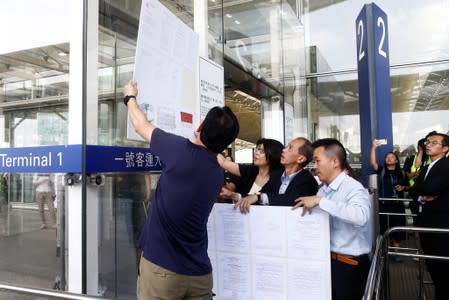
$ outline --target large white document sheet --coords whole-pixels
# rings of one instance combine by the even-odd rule
[[[148,119],[163,130],[191,138],[199,119],[195,114],[195,88],[198,51],[198,36],[186,25],[157,0],[142,0],[137,43],[134,77],[139,89],[138,102]],[[128,121],[127,138],[141,140],[135,132],[129,120]]]
[[[329,229],[329,218],[327,213],[319,209],[314,209],[312,214],[301,215],[302,209],[293,211],[288,207],[252,206],[249,214],[243,215],[230,204],[215,204],[208,223],[209,253],[213,267],[214,285],[213,290],[216,295],[213,299],[220,300],[252,299],[257,300],[263,299],[270,300],[294,299],[309,300],[331,300],[331,293]]]

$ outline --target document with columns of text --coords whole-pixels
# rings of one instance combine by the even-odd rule
[[[213,269],[214,284],[213,292],[217,295],[213,298],[219,300],[258,299],[275,299],[330,300],[331,296],[329,228],[329,218],[327,213],[316,207],[311,213],[301,217],[302,209],[293,210],[289,207],[252,206],[249,214],[243,215],[230,204],[215,204],[208,223],[209,253]]]

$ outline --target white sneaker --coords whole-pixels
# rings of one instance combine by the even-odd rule
[[[42,230],[46,228],[46,224],[41,224],[40,229]]]

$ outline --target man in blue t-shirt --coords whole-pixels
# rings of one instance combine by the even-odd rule
[[[227,107],[215,107],[210,110],[201,124],[195,132],[195,140],[192,144],[188,139],[165,132],[148,121],[146,116],[140,109],[136,98],[138,91],[135,81],[129,81],[124,88],[124,102],[128,107],[128,114],[136,132],[149,143],[153,154],[159,156],[163,168],[156,190],[150,213],[143,230],[139,245],[143,252],[139,269],[140,273],[137,284],[137,295],[139,300],[158,299],[212,299],[212,268],[207,252],[208,242],[206,225],[215,200],[219,195],[224,179],[223,171],[217,161],[216,156],[235,140],[239,130],[239,124],[233,112]]]

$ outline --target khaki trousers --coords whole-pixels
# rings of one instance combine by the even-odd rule
[[[51,219],[52,225],[56,225],[56,214],[53,202],[53,194],[50,192],[36,192],[36,200],[38,204],[39,208],[41,223],[42,224],[46,224],[45,217],[45,212],[44,203],[46,203],[48,207],[48,209]]]
[[[141,271],[137,281],[137,296],[138,300],[154,300],[152,299],[165,300],[187,299],[190,300],[211,300],[212,296],[212,288],[213,284],[212,273],[200,276],[190,276],[178,274],[163,268],[147,260],[141,255],[139,270]]]

